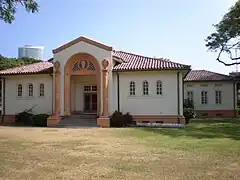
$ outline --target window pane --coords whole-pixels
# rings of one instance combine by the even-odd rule
[[[131,81],[129,85],[129,95],[135,95],[135,82]]]
[[[221,92],[222,91],[215,91],[215,103],[217,104],[221,104],[222,103]]]
[[[202,91],[201,94],[201,104],[207,104],[208,102],[207,91]]]
[[[157,81],[156,87],[157,89],[157,95],[162,95],[162,82],[161,81]]]
[[[22,84],[18,85],[17,89],[17,93],[18,97],[22,97],[22,85],[20,85]]]
[[[91,90],[91,86],[84,86],[84,91],[86,92],[90,92]]]
[[[148,83],[149,82],[145,81],[143,83],[143,95],[148,95]]]
[[[97,91],[97,86],[92,86],[92,91]]]
[[[29,84],[28,90],[28,94],[31,98],[33,95],[33,84]]]
[[[44,96],[44,84],[40,84],[40,96]]]

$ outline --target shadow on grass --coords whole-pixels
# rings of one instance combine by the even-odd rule
[[[175,128],[141,128],[142,131],[150,132],[163,135],[174,137],[185,136],[200,139],[204,139],[209,138],[207,139],[218,138],[229,138],[235,140],[240,140],[240,120],[236,121],[231,120],[229,121],[200,121],[191,123],[184,128],[179,129]]]

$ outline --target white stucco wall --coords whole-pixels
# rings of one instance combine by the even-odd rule
[[[193,99],[194,105],[196,110],[232,110],[234,107],[233,88],[234,90],[233,83],[234,82],[185,82],[184,85],[184,98],[187,98],[187,92],[192,90],[193,94]],[[222,104],[215,104],[215,91],[218,90],[222,92]],[[208,93],[208,104],[201,104],[201,91],[207,91]],[[215,86],[215,84],[218,84],[218,86]],[[219,86],[220,83],[221,86]]]
[[[31,109],[34,105],[33,112],[35,114],[43,113],[52,114],[52,78],[53,77],[48,74],[44,75],[27,75],[11,76],[7,76],[5,82],[5,114],[8,115],[14,115],[18,113],[27,109]],[[23,97],[17,97],[17,86],[18,84],[22,84],[23,88]],[[28,97],[28,86],[29,82],[33,84],[33,97]],[[44,84],[44,97],[39,97],[39,86],[40,84]]]
[[[110,67],[112,67],[112,51],[108,51],[103,49],[96,46],[94,46],[85,42],[81,41],[55,54],[54,55],[54,62],[59,61],[60,63],[61,76],[60,81],[60,105],[60,115],[64,115],[64,67],[69,58],[74,55],[78,53],[87,53],[95,57],[98,61],[101,68],[102,70],[102,65],[101,63],[105,58],[109,60],[110,62]],[[110,81],[109,82],[109,101],[112,102],[112,90],[113,86],[112,81],[112,73],[110,70],[109,77]],[[109,107],[111,107],[111,103],[109,103]],[[101,100],[102,98],[102,92],[101,94]],[[101,81],[101,85],[102,87],[102,83]],[[101,111],[102,113],[102,109],[101,107]],[[101,75],[102,77],[102,72]]]
[[[120,110],[124,113],[129,112],[133,115],[178,115],[178,111],[177,78],[177,72],[173,71],[160,71],[156,72],[130,72],[120,73],[119,77],[120,79]],[[145,79],[149,82],[149,96],[142,96],[142,84]],[[129,82],[134,80],[136,87],[136,96],[129,96]],[[156,81],[161,79],[163,90],[163,95],[156,95]],[[182,98],[182,87],[180,82],[179,86],[180,104],[180,115],[182,115],[182,107],[183,103]],[[180,72],[179,80],[182,81],[182,75]]]

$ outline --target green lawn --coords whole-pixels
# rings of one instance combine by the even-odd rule
[[[3,127],[0,127],[0,179],[7,179],[11,180],[22,179],[32,179],[36,180],[41,179],[47,180],[54,179],[74,179],[85,180],[92,179],[96,180],[115,179],[144,180],[148,179],[165,180],[195,180],[222,180],[239,179],[240,175],[240,121],[211,122],[203,122],[191,123],[185,129],[153,128],[144,128],[104,129],[100,128],[88,129],[46,128]]]

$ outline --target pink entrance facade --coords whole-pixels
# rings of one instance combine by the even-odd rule
[[[104,127],[109,127],[109,111],[108,107],[109,105],[108,101],[109,89],[109,72],[111,69],[112,64],[111,55],[112,48],[92,41],[88,39],[81,37],[74,42],[70,42],[70,43],[53,50],[54,56],[54,72],[53,70],[54,80],[54,114],[48,118],[48,126],[54,126],[60,123],[61,116],[70,116],[77,113],[95,113],[98,117],[97,122],[99,126]],[[83,86],[85,91],[89,92],[84,94],[81,99],[76,99],[74,93],[73,89],[72,80],[84,78],[85,77],[92,77],[94,80],[94,84]],[[82,101],[84,108],[80,111],[76,109],[73,101]]]

